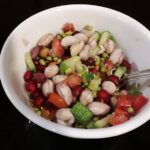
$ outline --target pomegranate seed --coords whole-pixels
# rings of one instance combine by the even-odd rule
[[[43,102],[42,106],[47,109],[52,109],[50,108],[54,105],[47,100],[48,99],[44,99]]]
[[[44,73],[34,73],[33,80],[34,81],[37,83],[43,83],[46,79],[46,77]]]
[[[114,75],[110,75],[109,77],[108,75],[108,80],[113,82],[114,84],[118,86],[120,82],[118,77]]]
[[[65,55],[61,58],[64,60],[68,59],[69,58],[71,57],[69,56]]]
[[[65,50],[65,52],[63,56],[61,57],[64,59],[66,59],[70,57],[71,55],[70,51],[70,47],[67,47]]]
[[[37,85],[32,81],[28,81],[30,82],[27,82],[25,86],[27,91],[31,93],[35,92],[37,89]]]
[[[122,64],[121,65],[125,66],[129,71],[131,69],[131,65],[130,64],[127,60],[123,60]]]
[[[74,35],[80,33],[79,31],[74,31],[72,35]]]
[[[90,71],[91,73],[96,74],[98,73],[98,70],[95,68],[91,68]]]
[[[98,92],[98,97],[101,102],[107,103],[110,99],[110,94],[105,90],[103,89]]]
[[[30,71],[26,71],[23,77],[24,77],[24,79],[26,82],[31,81],[32,77],[33,77],[33,73]]]
[[[41,90],[37,90],[32,93],[31,94],[31,98],[35,99],[36,97],[41,96],[42,96],[42,91]]]
[[[86,65],[95,65],[95,60],[92,58],[90,57],[86,60],[82,62]]]
[[[43,101],[43,97],[41,96],[39,96],[35,98],[33,103],[35,107],[40,108],[42,105]]]
[[[104,73],[100,72],[100,76],[103,81],[107,80],[107,76],[108,77],[106,73]]]
[[[83,90],[83,88],[82,87],[78,85],[79,86],[75,86],[72,90],[72,93],[74,97],[78,97],[81,93]]]
[[[46,66],[45,65],[37,64],[36,65],[36,69],[38,72],[42,72],[43,73],[45,69]]]

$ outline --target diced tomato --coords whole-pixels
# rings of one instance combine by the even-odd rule
[[[129,95],[121,95],[123,96],[119,96],[118,99],[117,108],[120,108],[126,110],[130,107],[132,106],[132,102],[133,96]]]
[[[55,116],[57,109],[56,107],[53,107],[49,109],[46,109],[42,107],[41,110],[41,114],[44,118],[52,120],[56,119],[55,118]]]
[[[127,108],[131,107],[135,110],[133,111],[137,111],[143,107],[148,101],[148,99],[142,95],[123,95],[118,98],[118,102],[117,107],[123,109],[127,110]]]
[[[65,25],[64,23],[63,30],[64,32],[68,32],[69,31],[74,32],[75,30],[74,25],[71,23],[66,23]]]
[[[78,85],[81,85],[82,79],[81,77],[76,74],[71,74],[67,79],[67,84],[72,88],[73,88]]]
[[[49,115],[50,120],[54,120],[56,116],[56,113],[57,109],[56,108],[52,108],[51,110],[50,108],[50,117]]]
[[[117,125],[122,123],[128,120],[128,117],[124,114],[116,115],[118,114],[113,114],[109,117],[108,122],[112,125]]]
[[[108,59],[109,60],[106,60],[105,64],[107,69],[109,70],[113,68],[113,62],[112,61]]]
[[[148,99],[142,95],[138,95],[134,97],[136,98],[134,99],[133,100],[133,107],[135,111],[137,111],[143,107],[148,101]]]
[[[58,94],[53,92],[54,93],[50,93],[48,100],[49,102],[53,104],[57,107],[60,108],[64,108],[68,107],[68,106],[64,99],[61,98]]]
[[[42,107],[41,110],[41,116],[47,119],[49,119],[50,113],[50,111]]]
[[[58,38],[54,38],[52,42],[52,44],[53,54],[58,57],[62,57],[64,54],[64,48],[61,44],[61,42]]]
[[[115,110],[115,114],[118,115],[126,115],[127,119],[128,118],[130,117],[130,113],[129,112],[119,108],[116,108]]]

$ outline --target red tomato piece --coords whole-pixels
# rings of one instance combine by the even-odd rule
[[[58,94],[53,92],[54,93],[50,93],[48,100],[48,102],[49,102],[55,105],[56,107],[60,108],[64,108],[68,107],[68,106],[64,99],[61,98]]]
[[[148,101],[148,99],[142,95],[138,95],[134,97],[136,98],[134,99],[133,100],[133,106],[131,107],[133,107],[135,111],[137,111],[143,107]]]
[[[54,38],[52,42],[52,44],[53,54],[58,57],[62,57],[63,56],[65,51],[64,52],[64,48],[61,44],[61,42],[58,38]]]
[[[128,119],[130,117],[130,113],[129,112],[119,108],[116,108],[115,110],[115,114],[118,115],[126,115]]]
[[[120,108],[126,110],[130,107],[132,106],[132,104],[133,96],[127,95],[121,95],[123,96],[119,96],[118,99],[117,108]]]
[[[124,114],[119,115],[115,114],[112,114],[109,118],[108,122],[112,125],[117,125],[122,123],[128,120],[128,117]]]
[[[64,32],[68,32],[69,31],[74,32],[75,30],[74,25],[71,23],[66,23],[65,25],[64,23],[63,30]]]
[[[72,75],[68,76],[67,80],[67,84],[72,88],[73,88],[78,85],[81,85],[82,79],[81,77],[76,74],[70,74]]]
[[[107,69],[109,70],[113,68],[113,62],[110,60],[106,60],[105,64]]]

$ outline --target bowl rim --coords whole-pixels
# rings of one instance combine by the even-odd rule
[[[18,111],[24,116],[39,126],[43,128],[61,135],[74,138],[86,139],[90,139],[103,138],[112,137],[126,133],[137,128],[146,122],[150,119],[150,114],[147,113],[145,116],[140,117],[140,122],[138,118],[130,120],[122,124],[115,126],[107,128],[95,129],[80,129],[63,126],[50,121],[45,119],[44,118],[39,116],[22,103],[17,96],[12,95],[10,91],[9,90],[9,85],[5,77],[3,70],[4,55],[6,46],[10,39],[17,30],[19,28],[26,22],[32,20],[32,18],[44,13],[46,13],[49,11],[62,10],[67,9],[71,9],[83,7],[96,9],[96,10],[100,9],[109,13],[113,13],[114,15],[118,15],[125,18],[126,19],[131,23],[133,23],[137,25],[139,29],[150,37],[150,33],[148,29],[143,25],[139,22],[131,17],[116,10],[109,8],[101,6],[96,5],[80,4],[70,4],[66,5],[63,5],[50,8],[47,9],[39,12],[33,15],[26,19],[17,26],[10,34],[6,40],[3,46],[1,51],[0,62],[0,76],[2,85],[6,94],[8,98]]]

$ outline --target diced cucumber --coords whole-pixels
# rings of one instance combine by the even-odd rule
[[[90,54],[91,57],[95,57],[97,54],[98,56],[98,54],[101,49],[98,45],[96,46],[95,47],[91,49]]]
[[[77,102],[71,109],[71,111],[73,115],[77,121],[78,122],[82,125],[87,125],[92,118],[93,116],[93,114],[89,109],[79,102]]]
[[[67,68],[65,71],[65,74],[70,74],[74,71],[70,68]]]
[[[93,120],[86,126],[88,129],[101,128],[107,127],[109,125],[108,120],[108,119],[110,115],[107,115],[107,116],[101,119],[95,121]]]
[[[97,31],[95,31],[91,36],[89,39],[89,41],[93,41],[94,40],[98,41],[100,38],[100,33]]]
[[[95,124],[94,124],[96,128],[102,128],[108,126],[109,122],[108,124],[108,119],[110,115],[107,115],[107,116],[95,122]]]
[[[104,32],[102,32],[101,37],[99,41],[99,45],[103,45],[110,37],[111,36],[110,32],[106,31]]]
[[[65,63],[61,63],[59,67],[59,70],[60,74],[65,74],[67,69],[69,69],[69,65],[68,67]]]
[[[33,62],[31,57],[30,52],[26,52],[25,55],[25,59],[27,66],[28,67],[30,71],[36,72],[36,68]]]
[[[93,129],[98,127],[95,126],[95,121],[92,120],[89,124],[88,123],[86,127],[89,129]]]
[[[84,68],[81,62],[82,61],[78,61],[75,65],[75,69],[77,73],[80,73],[84,71]]]
[[[119,77],[120,78],[125,74],[127,70],[126,67],[120,66],[116,69],[116,70],[114,74],[115,75]]]
[[[88,86],[88,88],[92,91],[98,91],[99,86],[101,83],[101,78],[97,78],[99,79],[95,79],[91,80]]]
[[[105,31],[101,33],[101,37],[99,41],[99,46],[102,45],[109,39],[115,42],[116,42],[115,38],[114,37],[111,33],[112,32],[106,31]]]
[[[62,74],[66,74],[70,73],[75,70],[75,66],[78,61],[80,61],[80,57],[78,56],[74,56],[70,58],[65,60],[60,64],[59,69],[60,73]]]
[[[83,128],[85,127],[78,122],[75,122],[75,127],[78,128]]]

